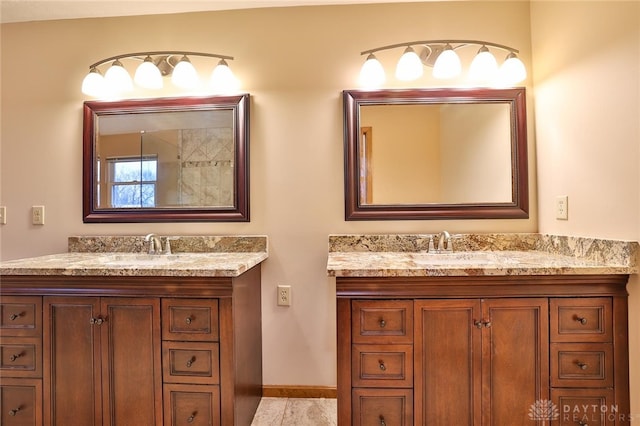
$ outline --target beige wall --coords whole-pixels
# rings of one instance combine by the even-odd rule
[[[1,37],[2,82],[0,204],[8,207],[8,224],[0,226],[1,258],[10,259],[65,251],[68,235],[143,234],[153,231],[163,234],[268,234],[271,254],[263,269],[264,381],[273,385],[335,385],[335,282],[325,276],[328,233],[368,233],[437,232],[445,228],[452,232],[536,232],[538,228],[534,125],[529,128],[531,199],[531,218],[522,220],[344,222],[341,90],[357,88],[357,75],[364,58],[359,55],[361,50],[408,40],[446,38],[484,39],[518,48],[527,67],[531,71],[529,2],[445,2],[425,3],[263,9],[161,16],[58,21],[2,25]],[[79,87],[90,63],[120,53],[164,49],[184,49],[234,55],[231,67],[242,82],[242,90],[251,93],[251,223],[83,224],[81,215],[82,95]],[[571,233],[636,239],[638,235],[638,130],[595,122],[591,125],[605,135],[614,130],[616,138],[607,137],[607,144],[618,143],[626,150],[619,163],[603,163],[597,173],[610,179],[601,191],[610,206],[614,200],[625,204],[625,209],[616,210],[612,225],[595,215],[591,204],[573,204],[579,197],[569,192],[571,221],[560,225],[541,218],[541,230],[563,233],[582,215],[588,216]],[[541,148],[541,170],[552,166],[547,157],[571,166],[581,178],[590,176],[596,152],[567,158],[555,155]],[[275,289],[278,284],[291,284],[293,304],[289,309],[275,306]],[[549,204],[557,189],[549,186],[555,176],[543,175],[543,216],[550,217]],[[559,136],[594,152],[602,141],[567,133]],[[29,225],[30,205],[46,205],[46,226]],[[557,27],[545,28],[546,9],[536,11],[536,28],[555,34]],[[390,75],[400,51],[379,56]],[[568,66],[561,55],[547,59],[553,73]],[[533,88],[528,84],[528,115],[533,123]],[[411,85],[433,87],[442,84],[426,77]],[[539,132],[554,120],[553,115],[538,119]],[[571,128],[579,128],[580,116],[570,119]],[[582,34],[571,34],[576,44],[582,45]],[[597,92],[599,102],[609,102],[609,96]],[[564,88],[553,88],[564,101]],[[636,370],[635,399],[640,389]],[[638,357],[638,342],[631,357]],[[634,114],[616,107],[620,114]],[[575,107],[585,103],[578,97]],[[640,305],[636,291],[635,309]],[[627,203],[626,193],[635,201]]]
[[[534,64],[535,104],[538,170],[539,232],[566,235],[575,235],[639,241],[640,234],[640,3],[636,1],[605,1],[601,2],[532,2],[532,41]],[[629,313],[631,365],[631,411],[635,418],[634,424],[640,424],[640,297],[640,283],[637,275],[632,277],[628,288],[630,295]],[[555,221],[554,202],[557,195],[569,195],[569,221]]]

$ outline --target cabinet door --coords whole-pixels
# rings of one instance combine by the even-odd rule
[[[538,401],[549,399],[549,321],[547,299],[541,298],[525,299],[490,299],[482,301],[483,335],[482,346],[483,358],[482,399],[483,425],[532,426],[534,419],[540,424],[548,419],[535,417],[532,408]]]
[[[414,342],[415,376],[415,402],[414,413],[415,425],[425,426],[480,425],[481,358],[481,341],[482,331],[473,325],[482,318],[479,300],[421,300],[415,302],[415,338]]]
[[[45,297],[44,302],[44,361],[44,425],[100,425],[102,416],[101,409],[99,333],[95,319],[99,317],[99,299],[88,297]]]
[[[160,306],[159,299],[116,298],[102,298],[100,311],[104,317],[104,322],[100,325],[102,362],[103,392],[103,425],[162,425],[162,373],[160,335]]]

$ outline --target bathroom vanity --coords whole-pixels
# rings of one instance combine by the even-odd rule
[[[266,237],[241,237],[235,240],[225,237],[186,237],[203,251],[150,256],[141,252],[75,252],[0,263],[2,294],[0,306],[1,365],[0,424],[8,425],[249,425],[261,398],[262,390],[261,285],[261,262],[267,258]],[[102,239],[78,244],[113,249],[113,241]],[[171,245],[185,248],[189,243],[179,239]],[[144,248],[144,242],[132,236],[137,248]]]
[[[629,394],[626,284],[629,272],[633,274],[636,244],[612,246],[592,239],[578,244],[590,256],[572,256],[548,249],[560,246],[576,248],[575,242],[532,235],[517,236],[498,248],[494,235],[483,241],[477,237],[457,236],[454,253],[427,253],[429,236],[330,236],[328,274],[336,278],[337,312],[338,423],[342,425],[554,425],[629,425]],[[613,258],[593,260],[608,253]]]

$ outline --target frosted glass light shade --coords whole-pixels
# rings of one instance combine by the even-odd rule
[[[469,78],[478,81],[488,81],[494,79],[498,71],[498,65],[494,55],[490,52],[486,46],[482,46],[471,63],[469,73]]]
[[[361,69],[359,77],[359,85],[366,87],[376,87],[381,85],[385,80],[385,73],[383,67],[374,54],[369,54],[366,60]]]
[[[505,61],[500,68],[500,79],[503,84],[514,84],[523,81],[527,77],[526,69],[523,63],[517,56],[515,53],[511,52],[508,55]]]
[[[187,89],[191,89],[196,87],[199,83],[199,79],[196,71],[194,67],[186,56],[183,56],[173,70],[172,75],[172,83],[181,88]]]
[[[128,92],[133,90],[133,82],[129,74],[120,62],[117,59],[107,71],[104,77],[109,94],[115,95],[121,93]]]
[[[101,74],[96,68],[92,68],[88,74],[84,77],[82,84],[82,92],[89,96],[96,97],[100,97],[104,96],[106,87],[105,79]]]
[[[143,62],[137,67],[134,77],[134,81],[138,86],[149,89],[159,89],[163,87],[162,75],[159,69],[153,62],[151,57],[147,56]]]
[[[421,59],[410,45],[406,49],[397,64],[395,74],[398,79],[404,81],[411,81],[420,78],[423,74],[423,65]]]
[[[225,60],[221,59],[218,64],[214,69],[211,76],[210,85],[215,92],[222,93],[228,93],[236,91],[239,87],[239,82],[236,78]]]
[[[452,45],[447,44],[444,50],[437,58],[434,65],[433,74],[434,77],[440,79],[448,79],[456,77],[461,73],[462,68],[460,59],[451,46]]]

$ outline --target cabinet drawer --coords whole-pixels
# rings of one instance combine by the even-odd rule
[[[552,342],[612,342],[612,303],[611,298],[602,298],[550,299],[550,337]]]
[[[353,426],[369,426],[373,425],[386,426],[409,426],[413,425],[413,393],[411,389],[354,389],[352,395],[353,421]]]
[[[0,336],[15,336],[34,337],[41,336],[42,330],[42,299],[38,297],[4,296],[0,302]]]
[[[42,385],[40,380],[30,379],[15,379],[7,378],[2,380],[0,387],[0,424],[7,426],[38,426],[42,425]]]
[[[613,349],[611,344],[604,343],[600,344],[586,343],[579,344],[573,343],[553,343],[551,347],[551,386],[556,387],[613,387]]]
[[[353,368],[352,373],[352,383],[354,387],[413,387],[413,347],[410,345],[354,345],[352,351]]]
[[[42,377],[42,343],[40,338],[4,338],[0,344],[0,377]]]
[[[163,340],[201,341],[219,341],[218,304],[217,299],[162,299],[162,336]]]
[[[219,384],[219,343],[181,342],[163,342],[163,376],[164,382],[170,383]]]
[[[220,390],[218,386],[191,385],[168,384],[164,386],[164,425],[169,426],[215,426],[220,425]]]
[[[551,421],[551,426],[574,426],[578,425],[599,426],[612,426],[617,423],[622,424],[621,420],[629,421],[629,414],[617,412],[616,404],[614,398],[613,390],[607,389],[551,389],[551,399],[553,403],[557,407],[559,416]]]
[[[411,344],[413,340],[413,301],[392,301],[354,300],[352,303],[352,338],[354,343],[368,343]]]

